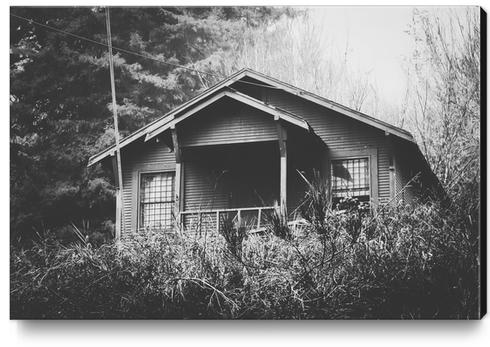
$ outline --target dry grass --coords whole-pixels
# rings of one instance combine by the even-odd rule
[[[370,213],[351,204],[351,208],[341,212],[321,205],[321,194],[312,192],[318,201],[306,201],[303,215],[307,225],[297,228],[288,226],[283,215],[276,215],[268,231],[261,235],[249,234],[244,227],[228,223],[220,235],[213,233],[145,233],[120,244],[107,244],[97,248],[81,242],[67,247],[61,246],[55,239],[44,239],[28,250],[11,249],[11,318],[130,318],[259,319],[444,318],[478,318],[479,292],[479,239],[478,216],[467,215],[467,205],[445,207],[433,202],[414,207],[401,204]]]

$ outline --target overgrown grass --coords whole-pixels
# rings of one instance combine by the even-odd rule
[[[431,318],[478,318],[479,301],[479,237],[477,219],[455,205],[444,207],[434,202],[411,206],[402,204],[372,211],[360,210],[352,200],[345,211],[337,211],[321,204],[321,193],[318,200],[308,202],[302,214],[307,223],[301,228],[288,227],[281,216],[274,217],[276,222],[264,235],[251,235],[240,226],[227,225],[221,235],[208,233],[206,238],[193,233],[150,233],[135,236],[130,242],[107,244],[97,247],[82,243],[65,246],[50,238],[39,241],[32,249],[11,249],[11,318],[134,318],[301,319],[401,318],[406,319]]]

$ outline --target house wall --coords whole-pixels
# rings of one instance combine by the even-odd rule
[[[235,144],[223,146],[197,147],[185,148],[184,153],[184,210],[190,210],[223,209],[230,208],[272,205],[274,200],[278,200],[279,190],[279,157],[277,141],[248,144]]]
[[[396,156],[398,160],[397,159],[396,174],[397,182],[396,187],[397,201],[402,201],[406,203],[413,201],[415,194],[416,189],[413,183],[407,185],[415,173],[410,169],[410,165],[407,165],[407,158],[402,154],[398,152]]]
[[[341,156],[346,152],[360,152],[368,150],[374,150],[376,154],[375,159],[377,162],[377,194],[380,203],[387,203],[390,199],[390,146],[383,131],[360,122],[338,113],[332,110],[327,109],[299,97],[280,90],[264,88],[262,94],[263,101],[301,116],[308,122],[315,132],[325,143],[328,147],[329,155],[333,157]]]
[[[178,125],[179,139],[182,147],[187,147],[257,142],[277,140],[277,134],[276,126],[272,115],[267,114],[252,107],[230,99],[219,100],[218,103],[203,110],[189,119],[183,121]]]
[[[414,201],[417,196],[421,196],[422,192],[420,184],[425,178],[423,166],[413,158],[413,151],[404,144],[398,140],[395,144],[396,172],[397,182],[397,192],[399,199],[406,203],[410,203]],[[419,180],[412,180],[417,173],[420,173]]]
[[[138,214],[139,208],[138,203],[139,181],[139,174],[147,172],[156,172],[175,171],[175,154],[165,143],[153,141],[145,143],[140,142],[129,147],[121,153],[122,161],[122,171],[123,181],[122,200],[123,198],[122,213],[123,214],[122,223],[124,232],[133,231],[137,229]]]
[[[279,198],[279,159],[276,124],[271,116],[232,100],[223,101],[178,124],[178,135],[183,149],[184,209],[201,209],[242,207],[254,205],[269,205]],[[376,184],[377,197],[380,203],[389,202],[393,188],[398,192],[408,179],[409,171],[402,153],[393,150],[383,131],[367,125],[280,90],[264,88],[257,94],[266,102],[303,117],[326,145],[327,149],[307,142],[308,136],[297,131],[296,127],[291,128],[288,137],[288,207],[291,211],[299,204],[306,188],[296,170],[309,167],[321,167],[323,161],[350,153],[369,154],[375,161],[377,173],[371,170]],[[142,172],[175,170],[175,154],[164,141],[156,141],[135,143],[123,152],[123,230],[136,230],[138,217],[138,194],[139,176]],[[395,158],[395,176],[390,185],[390,158],[393,154]],[[254,200],[250,187],[254,183],[264,203]],[[240,174],[230,181],[229,169]]]
[[[254,184],[258,195],[270,203],[275,177],[271,177],[271,172],[279,169],[272,166],[277,162],[278,167],[277,140],[277,129],[273,116],[231,99],[224,99],[201,111],[189,119],[181,122],[177,127],[179,142],[184,151],[184,210],[209,209],[218,209],[238,207],[258,206],[263,205],[253,197],[251,184]],[[266,187],[260,186],[265,182],[269,182]]]
[[[329,175],[330,171],[325,173],[322,166],[323,162],[322,159],[327,159],[326,147],[321,144],[320,141],[314,141],[315,137],[301,129],[294,126],[287,126],[287,201],[288,213],[292,214],[292,218],[300,212],[295,211],[304,199],[308,185],[305,179],[312,183],[316,179],[315,175],[325,174]]]
[[[406,193],[403,189],[404,186],[406,182],[406,177],[402,177],[404,176],[403,162],[403,158],[395,152],[395,163],[394,168],[395,166],[394,176],[395,188],[394,186],[395,192],[395,201],[404,201],[406,197]]]

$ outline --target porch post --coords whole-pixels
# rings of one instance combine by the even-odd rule
[[[277,129],[279,146],[280,154],[280,205],[282,210],[287,214],[287,132],[285,127],[280,121],[278,117],[275,117],[276,125]]]
[[[174,190],[175,198],[174,196],[175,203],[175,211],[177,217],[181,210],[181,186],[183,170],[183,164],[179,162],[176,162],[175,175],[175,192]]]
[[[320,164],[321,162],[321,179],[326,183],[326,187],[329,200],[331,202],[332,197],[332,193],[331,189],[332,185],[331,169],[330,152],[327,146],[325,144],[322,148],[321,155]]]
[[[390,196],[390,201],[393,202],[397,194],[396,189],[396,166],[394,152],[394,146],[392,136],[387,132],[385,132],[386,146],[387,144],[389,159],[389,174]]]
[[[280,193],[281,207],[285,210],[283,211],[287,211],[287,158],[286,153],[283,155],[281,155],[280,162]]]
[[[183,178],[183,174],[184,166],[182,160],[182,155],[177,133],[177,129],[174,124],[171,128],[172,140],[174,149],[176,165],[175,172],[174,200],[174,211],[176,220],[179,226],[181,222],[180,217],[180,213],[182,209],[183,205],[183,183],[182,185]]]

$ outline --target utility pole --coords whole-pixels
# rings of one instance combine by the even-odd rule
[[[120,240],[122,228],[122,204],[123,200],[122,195],[123,182],[122,177],[121,160],[119,136],[118,123],[116,96],[114,74],[114,69],[111,34],[110,23],[110,15],[109,8],[106,6],[106,22],[107,36],[109,55],[109,61],[112,97],[112,105],[114,124],[115,143],[116,161],[117,162],[115,175],[117,180],[116,185],[116,231],[115,233],[116,241]]]

